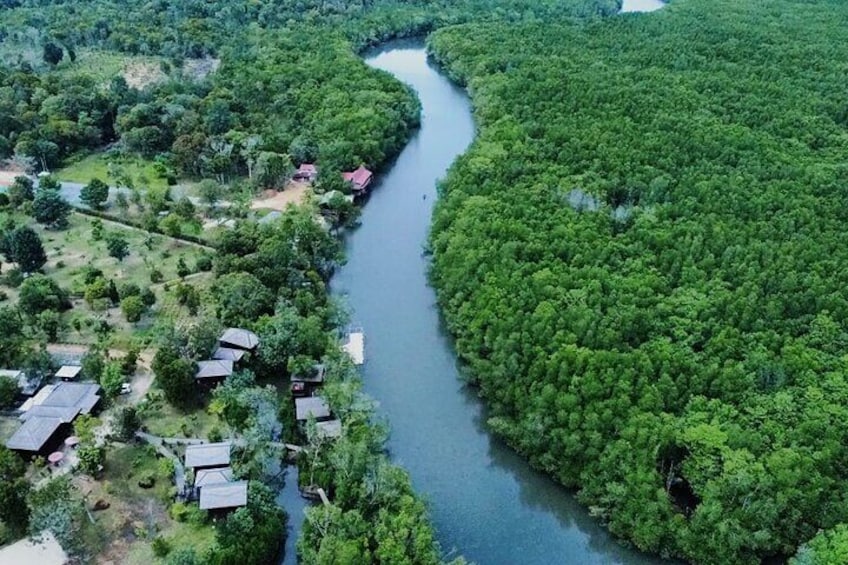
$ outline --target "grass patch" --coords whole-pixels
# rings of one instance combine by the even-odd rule
[[[148,394],[147,400],[143,405],[141,416],[144,425],[151,434],[163,437],[208,438],[210,430],[216,426],[224,432],[225,426],[216,415],[210,414],[206,411],[205,406],[188,413],[178,410],[165,401],[160,394]]]
[[[88,183],[94,178],[98,178],[111,185],[115,185],[120,181],[122,185],[129,181],[135,187],[139,189],[151,188],[156,189],[163,189],[167,187],[167,180],[163,178],[162,169],[155,162],[131,156],[113,155],[107,152],[100,152],[83,157],[58,170],[54,174],[59,180],[71,182]]]

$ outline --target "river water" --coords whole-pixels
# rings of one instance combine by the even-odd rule
[[[573,563],[586,564],[618,563],[637,564],[658,562],[652,558],[623,548],[576,503],[571,492],[529,468],[526,462],[491,434],[486,427],[486,410],[474,391],[461,384],[452,343],[441,323],[434,293],[426,279],[428,261],[423,252],[436,193],[436,183],[471,142],[475,131],[468,97],[430,66],[420,44],[394,43],[367,57],[367,64],[389,72],[416,90],[423,107],[421,128],[380,180],[363,211],[362,224],[347,240],[347,263],[332,280],[334,293],[344,295],[351,308],[353,321],[365,329],[367,361],[363,370],[366,391],[379,402],[379,413],[387,419],[393,431],[388,445],[392,459],[410,472],[415,488],[430,504],[432,518],[444,551],[450,555],[461,554],[480,565]]]

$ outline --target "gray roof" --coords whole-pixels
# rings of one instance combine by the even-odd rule
[[[296,419],[300,421],[307,420],[309,416],[319,419],[330,417],[330,412],[329,405],[322,397],[314,396],[314,397],[295,398],[296,415]]]
[[[245,354],[245,351],[241,349],[222,347],[218,347],[212,355],[212,360],[229,360],[236,363],[240,361]]]
[[[23,371],[19,370],[0,369],[0,377],[6,377],[11,378],[17,380],[23,375]]]
[[[232,374],[233,370],[233,360],[206,360],[196,363],[198,368],[194,379],[215,378],[219,378],[226,377]]]
[[[60,417],[65,424],[71,422],[79,413],[88,414],[100,400],[100,385],[92,383],[74,383],[62,382],[55,385],[52,390],[46,397],[24,413],[21,417],[22,420],[27,420],[33,417]]]
[[[43,446],[64,422],[59,418],[39,417],[28,419],[5,444],[10,449],[36,452],[40,450]]]
[[[244,350],[254,350],[259,344],[259,339],[256,334],[248,330],[237,328],[228,328],[222,335],[219,340],[221,344],[231,345]]]
[[[298,382],[319,383],[323,382],[326,369],[323,364],[315,364],[309,373],[293,375],[291,377],[291,381]]]
[[[245,506],[247,503],[248,485],[247,481],[233,482],[207,485],[200,489],[200,496],[199,507],[204,510],[230,508]]]
[[[75,379],[80,373],[83,367],[75,365],[64,365],[56,372],[55,377],[63,379]]]
[[[223,468],[201,469],[196,472],[194,484],[195,487],[201,487],[209,485],[231,482],[233,478],[233,472],[231,467],[225,467]]]
[[[318,436],[322,438],[337,438],[341,436],[342,432],[342,426],[341,421],[336,419],[323,422],[316,422],[316,428]]]
[[[230,451],[231,445],[228,441],[219,443],[197,444],[187,446],[185,456],[185,466],[189,468],[206,467],[227,467],[230,463]]]

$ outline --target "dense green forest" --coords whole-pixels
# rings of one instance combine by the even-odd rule
[[[757,563],[765,556],[791,555],[820,530],[828,530],[800,551],[799,563],[844,562],[844,522],[848,521],[848,382],[846,378],[848,243],[846,196],[848,103],[843,62],[848,58],[848,5],[840,1],[681,0],[654,14],[623,16],[583,25],[467,25],[438,31],[430,38],[429,49],[453,78],[469,86],[481,132],[472,150],[456,163],[443,187],[432,236],[434,282],[460,353],[494,412],[490,424],[538,467],[579,490],[580,499],[615,532],[644,549],[700,562]]]
[[[84,2],[9,0],[0,21],[0,158],[24,157],[37,169],[55,168],[70,156],[122,140],[122,150],[158,160],[168,175],[215,175],[221,180],[249,174],[258,153],[288,154],[297,162],[319,159],[329,171],[366,164],[374,168],[398,151],[418,119],[415,99],[404,87],[381,73],[367,68],[353,51],[387,38],[417,34],[441,26],[476,19],[535,20],[554,17],[585,17],[610,13],[618,7],[615,0],[581,0],[532,2],[528,0],[406,1],[397,0],[320,2],[265,1],[261,2],[192,0],[178,3],[150,2],[142,6],[128,0],[92,0]],[[129,88],[124,77],[112,76],[107,81],[79,55],[92,52],[159,57],[146,74],[162,76],[139,88]],[[185,65],[187,60],[201,61],[214,56],[223,64],[219,72],[193,80]]]

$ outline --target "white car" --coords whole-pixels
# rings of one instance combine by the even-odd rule
[[[132,390],[132,386],[128,383],[123,383],[120,390],[120,394],[129,394]]]

